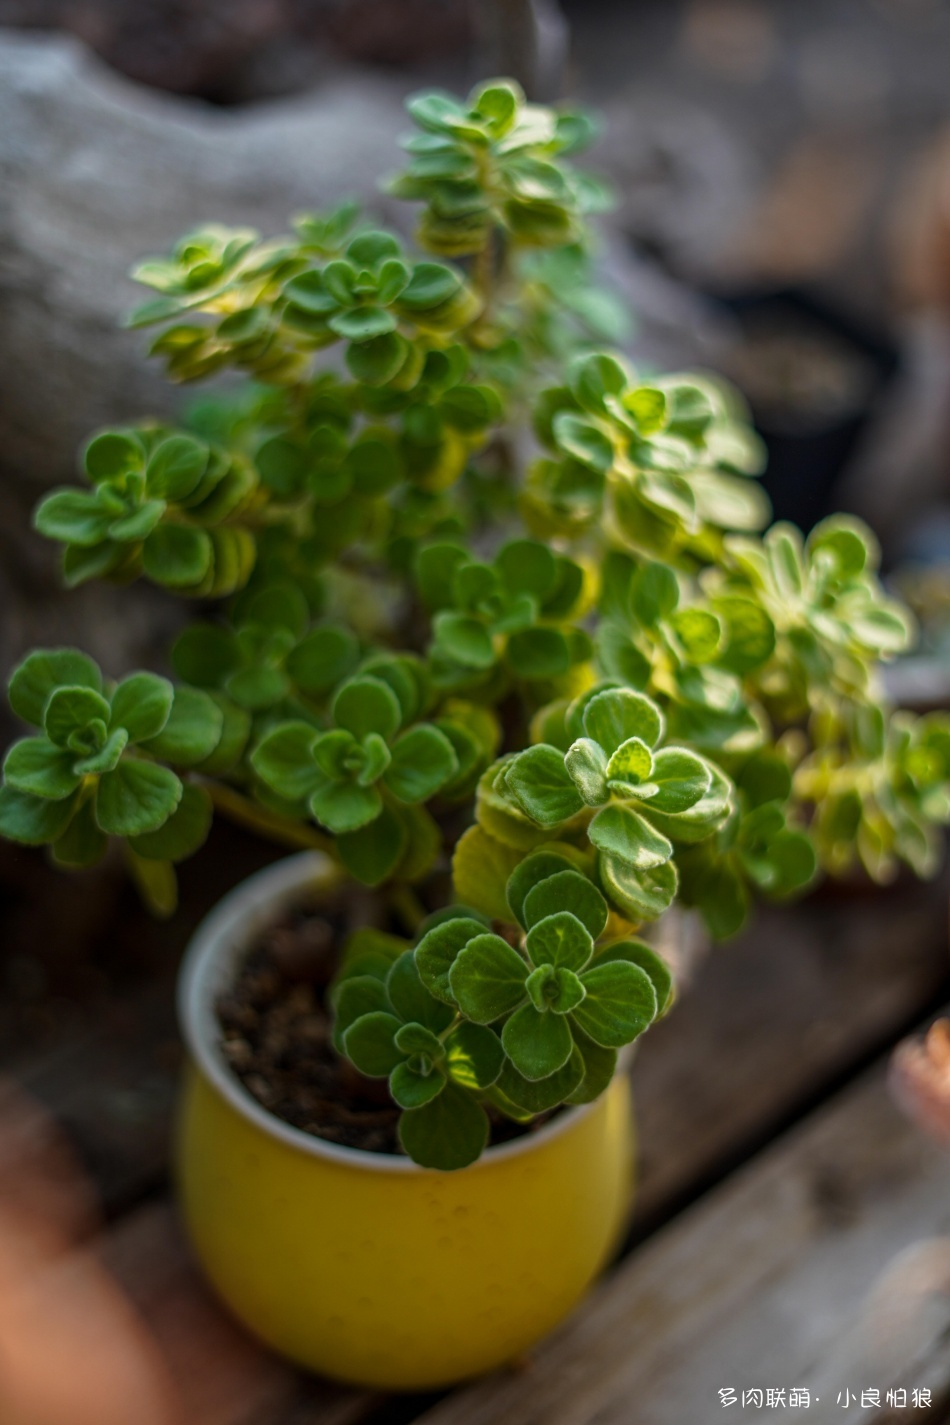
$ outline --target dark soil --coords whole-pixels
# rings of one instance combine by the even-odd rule
[[[335,1052],[331,1040],[331,1016],[325,997],[338,965],[339,949],[345,934],[346,912],[298,908],[285,914],[250,950],[232,991],[218,999],[217,1012],[222,1031],[222,1047],[229,1064],[249,1092],[272,1114],[302,1131],[339,1145],[386,1154],[402,1153],[396,1132],[400,1111],[390,1097],[385,1079],[366,1079]],[[489,1110],[492,1146],[534,1131],[554,1115],[544,1115],[523,1126]]]

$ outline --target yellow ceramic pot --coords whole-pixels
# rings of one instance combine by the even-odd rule
[[[179,1009],[190,1058],[180,1115],[178,1153],[179,1196],[188,1231],[209,1279],[233,1312],[263,1341],[305,1367],[354,1383],[389,1389],[426,1389],[454,1383],[510,1361],[548,1332],[571,1310],[609,1257],[623,1229],[631,1199],[632,1125],[627,1078],[621,1074],[597,1103],[565,1112],[536,1133],[488,1150],[477,1164],[452,1174],[422,1169],[403,1158],[338,1147],[298,1131],[267,1113],[231,1073],[219,1050],[213,1006],[249,942],[286,904],[334,873],[321,855],[306,852],[256,875],[226,898],[198,931],[183,969]]]

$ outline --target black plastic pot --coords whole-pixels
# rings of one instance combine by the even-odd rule
[[[714,300],[732,314],[740,328],[732,366],[727,372],[749,399],[755,424],[767,447],[769,460],[762,484],[772,500],[775,519],[788,519],[806,531],[835,508],[834,488],[866,428],[877,402],[898,368],[898,351],[891,341],[807,291],[789,288],[714,294]],[[767,392],[770,356],[773,379],[780,365],[784,332],[791,389]],[[811,378],[798,381],[799,390],[793,390],[796,342],[800,377]],[[822,390],[822,362],[830,385],[839,387],[834,393]]]

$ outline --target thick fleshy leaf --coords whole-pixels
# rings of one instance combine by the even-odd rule
[[[79,794],[60,800],[52,800],[36,797],[16,790],[7,784],[0,787],[0,835],[17,842],[35,846],[54,841],[65,832],[76,810]]]
[[[560,630],[546,627],[533,627],[514,632],[509,637],[505,655],[507,664],[517,677],[528,679],[552,679],[560,677],[567,673],[573,661],[570,646],[566,637]]]
[[[486,926],[480,922],[468,917],[454,917],[434,926],[422,937],[414,952],[418,971],[423,983],[434,996],[448,1004],[455,1005],[455,999],[449,980],[449,973],[458,954],[472,938],[484,933]]]
[[[442,1044],[437,1034],[418,1022],[402,1023],[395,1036],[396,1047],[406,1056],[424,1056],[432,1063],[440,1062],[444,1055]]]
[[[169,768],[150,762],[125,758],[113,771],[106,774],[99,781],[96,800],[96,819],[101,829],[108,834],[123,836],[137,836],[156,830],[166,822],[180,802],[183,792],[182,782]]]
[[[179,685],[175,690],[171,710],[160,733],[156,736],[141,741],[141,745],[154,756],[183,767],[193,767],[214,753],[223,729],[224,716],[219,706],[207,692]]]
[[[599,858],[600,876],[605,892],[626,918],[634,922],[656,919],[672,903],[677,887],[676,865],[671,861],[648,870],[637,870],[615,857],[605,854]]]
[[[404,1022],[419,1024],[436,1035],[451,1023],[454,1013],[449,1006],[430,992],[423,980],[416,962],[417,951],[407,950],[394,962],[387,976],[387,990],[393,1009]]]
[[[81,782],[81,776],[74,771],[75,754],[53,743],[43,736],[22,739],[9,749],[3,764],[4,781],[11,788],[26,795],[58,801],[71,796]]]
[[[606,902],[594,884],[585,876],[571,867],[556,872],[533,887],[526,895],[523,908],[525,926],[530,929],[546,918],[559,912],[567,911],[579,920],[594,940],[602,933],[606,925],[608,912]]]
[[[375,786],[361,786],[355,781],[342,782],[326,780],[310,795],[308,804],[315,819],[335,834],[351,833],[374,822],[382,811],[382,798]]]
[[[427,801],[458,772],[458,762],[454,749],[446,736],[431,724],[419,724],[400,736],[392,746],[392,759],[384,777],[387,788],[401,801],[411,804]]]
[[[307,695],[317,697],[329,691],[352,672],[358,659],[358,645],[356,639],[346,630],[328,626],[317,629],[300,643],[286,659],[285,668],[294,683]]]
[[[209,449],[207,445],[191,437],[179,434],[168,437],[157,445],[149,458],[146,470],[146,481],[149,495],[177,501],[185,498],[195,490],[208,465]]]
[[[257,775],[280,796],[294,802],[307,798],[313,790],[319,775],[313,759],[313,749],[319,734],[309,723],[289,722],[278,726],[267,733],[251,754],[250,763]]]
[[[533,925],[527,936],[526,948],[533,965],[540,966],[544,964],[576,970],[582,969],[590,959],[593,952],[593,940],[587,929],[575,915],[568,911],[558,911]]]
[[[111,732],[98,750],[75,761],[73,769],[77,775],[101,775],[112,770],[116,767],[129,740],[128,731],[120,727]]]
[[[113,511],[92,492],[65,488],[51,492],[36,507],[32,521],[35,528],[48,539],[92,547],[107,537],[115,517]]]
[[[59,687],[51,694],[46,706],[44,717],[44,727],[48,737],[60,746],[76,746],[72,739],[73,735],[88,729],[94,739],[81,750],[90,752],[104,740],[109,716],[109,705],[105,698],[90,688],[78,686]]]
[[[668,862],[673,853],[673,847],[666,837],[656,831],[644,817],[627,806],[612,804],[596,814],[588,829],[590,840],[598,849],[639,870],[645,870]]]
[[[387,1077],[402,1060],[404,1056],[395,1043],[395,1035],[400,1027],[400,1022],[394,1015],[381,1011],[375,1011],[359,1017],[342,1033],[344,1052],[357,1069],[368,1077]]]
[[[610,792],[607,783],[608,759],[601,746],[590,738],[582,738],[575,741],[564,756],[565,766],[584,802],[591,806],[600,806],[609,800]]]
[[[507,883],[506,896],[509,908],[517,921],[523,928],[527,928],[524,910],[526,896],[542,881],[562,871],[573,870],[572,862],[567,857],[551,851],[539,851],[527,857],[517,865]]]
[[[501,1071],[505,1058],[503,1047],[498,1035],[488,1027],[462,1021],[443,1042],[446,1055],[445,1067],[451,1078],[463,1087],[472,1090],[484,1090],[496,1081]]]
[[[580,1030],[575,1022],[571,1027],[576,1049],[580,1051],[584,1064],[584,1076],[580,1084],[568,1097],[567,1101],[573,1104],[582,1104],[594,1101],[608,1087],[616,1072],[618,1057],[617,1050],[598,1045]]]
[[[660,739],[663,728],[662,716],[657,706],[646,696],[628,689],[610,689],[596,695],[588,702],[583,715],[583,724],[588,736],[601,745],[609,758],[628,738],[639,737],[651,749]]]
[[[595,963],[599,965],[616,961],[627,961],[639,966],[650,978],[657,997],[658,1015],[665,1013],[669,1008],[674,996],[675,989],[672,974],[666,962],[646,943],[637,939],[629,939],[613,943],[597,955]]]
[[[95,823],[92,801],[86,800],[82,804],[63,833],[53,844],[53,858],[57,864],[77,868],[86,868],[98,863],[107,850],[108,839]]]
[[[110,728],[124,727],[128,732],[130,740],[135,743],[157,736],[167,724],[174,699],[174,686],[166,679],[150,673],[135,673],[122,680],[112,694]]]
[[[683,748],[666,748],[656,754],[651,779],[659,789],[650,802],[648,810],[652,813],[654,809],[665,813],[677,815],[697,805],[711,788],[712,774],[707,764],[695,754]]]
[[[213,807],[210,796],[203,788],[191,783],[186,783],[178,806],[166,822],[156,831],[131,838],[129,843],[139,856],[149,859],[176,862],[191,856],[203,845],[209,833],[213,817]]]
[[[568,1060],[558,1071],[544,1079],[532,1080],[519,1073],[511,1061],[506,1060],[495,1086],[503,1096],[524,1112],[533,1115],[545,1112],[566,1101],[584,1079],[584,1063],[580,1052],[574,1047]]]
[[[549,1012],[541,1012],[532,1004],[525,1004],[513,1014],[505,1024],[502,1033],[502,1041],[506,1054],[515,1068],[524,1078],[534,1081],[546,1078],[555,1073],[567,1063],[573,1051],[573,1042],[568,1024],[563,1017]]]
[[[198,687],[219,688],[226,678],[240,666],[241,652],[235,634],[211,624],[197,623],[184,630],[172,649],[171,660],[176,673],[186,682]]]
[[[394,872],[407,847],[408,834],[404,825],[389,807],[384,806],[379,816],[367,826],[337,836],[337,850],[344,865],[355,878],[368,885],[378,885]]]
[[[416,1109],[430,1102],[442,1092],[446,1085],[445,1075],[439,1067],[433,1067],[425,1074],[406,1061],[394,1067],[389,1080],[389,1090],[392,1097],[399,1106],[406,1110]]]
[[[33,651],[14,671],[9,682],[8,694],[10,705],[15,714],[26,722],[38,727],[42,727],[45,708],[51,694],[56,688],[64,686],[83,686],[100,693],[102,686],[101,672],[94,661],[83,653],[70,649],[53,649]]]
[[[586,1035],[604,1047],[619,1048],[633,1040],[653,1022],[658,1012],[657,996],[651,979],[641,967],[630,962],[620,960],[594,966],[582,974],[581,981],[586,991],[586,998],[573,1012],[572,1019]]]
[[[208,531],[180,524],[162,523],[148,536],[143,545],[143,567],[147,575],[156,582],[171,588],[187,588],[200,584],[210,572],[214,557],[212,541]]]
[[[401,720],[401,709],[397,698],[388,684],[376,677],[362,676],[351,680],[343,686],[334,701],[332,712],[337,726],[349,732],[360,741],[372,732],[389,742],[398,730]]]
[[[493,666],[496,657],[492,638],[484,624],[474,617],[450,611],[444,611],[437,614],[433,622],[435,645],[440,654],[465,668],[481,672]]]
[[[607,777],[612,782],[617,781],[635,787],[642,783],[650,782],[653,769],[653,756],[647,744],[640,737],[630,737],[610,757],[607,767]]]
[[[335,985],[332,994],[334,1017],[333,1042],[338,1052],[343,1052],[343,1035],[350,1026],[363,1016],[372,1013],[391,1014],[391,1006],[386,992],[384,980],[375,975],[354,973]]]
[[[505,773],[505,785],[525,813],[538,825],[544,828],[555,828],[582,810],[584,803],[565,765],[564,755],[557,749],[547,744],[540,744],[521,753],[511,761]]]
[[[478,1159],[488,1142],[489,1122],[484,1111],[463,1088],[450,1082],[439,1095],[426,1105],[405,1111],[401,1116],[398,1129],[400,1141],[408,1156],[420,1166],[446,1171],[464,1168]]]
[[[458,954],[449,973],[449,981],[452,992],[463,1014],[475,1023],[490,1024],[515,1008],[524,998],[528,967],[522,956],[498,935],[483,933],[472,938]]]
[[[522,852],[495,839],[478,824],[469,828],[456,844],[452,863],[453,883],[458,900],[490,918],[508,920],[508,905],[506,897],[506,886],[513,871],[521,859]]]

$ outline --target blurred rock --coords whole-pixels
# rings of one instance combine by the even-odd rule
[[[378,179],[394,161],[388,144],[401,127],[401,87],[396,81],[345,71],[309,97],[226,112],[143,90],[111,74],[74,40],[5,33],[0,39],[0,360],[4,375],[0,409],[0,606],[0,668],[6,669],[29,641],[82,642],[114,672],[151,654],[150,633],[161,639],[178,614],[170,602],[139,588],[117,600],[112,589],[90,589],[61,602],[52,549],[28,534],[30,508],[43,488],[71,479],[77,446],[96,426],[148,414],[172,414],[180,397],[145,359],[143,334],[123,331],[119,321],[141,293],[125,276],[133,260],[165,250],[181,234],[205,219],[252,225],[279,234],[294,211],[329,206],[351,193],[387,207],[377,193]]]

